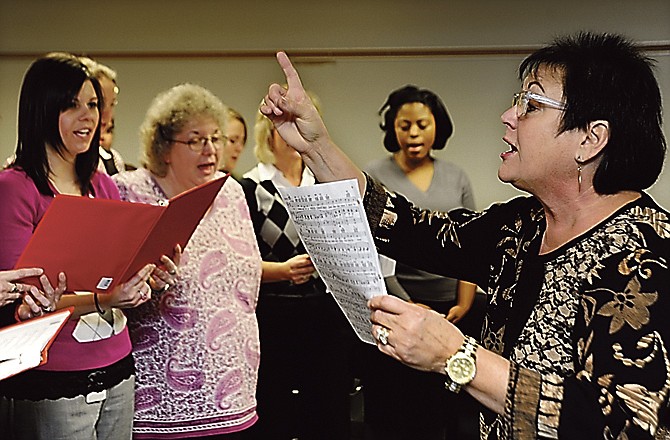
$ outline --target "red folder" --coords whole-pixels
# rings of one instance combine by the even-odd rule
[[[47,360],[48,349],[75,309],[71,307],[8,326],[0,329],[0,380],[7,378],[26,370],[45,364]]]
[[[183,250],[192,234],[227,179],[227,175],[192,189],[170,199],[167,204],[159,205],[64,195],[56,195],[16,264],[15,268],[36,267],[43,268],[52,285],[56,287],[58,272],[65,272],[67,279],[67,290],[74,291],[110,292],[117,285],[127,281],[149,262],[159,264],[161,255],[173,256],[174,246],[180,244]],[[40,287],[37,277],[25,281]]]

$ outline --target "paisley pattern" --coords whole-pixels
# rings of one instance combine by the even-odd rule
[[[214,316],[207,327],[206,336],[206,345],[209,350],[215,351],[220,350],[224,347],[229,332],[234,328],[237,323],[237,318],[234,313],[228,310],[221,310]]]
[[[246,362],[253,368],[258,369],[260,362],[260,356],[259,343],[257,340],[250,338],[245,343],[244,350]]]
[[[208,289],[212,287],[212,282],[208,279],[211,277],[215,277],[220,271],[224,269],[228,262],[226,254],[219,250],[214,250],[216,251],[207,252],[202,259],[199,270],[198,279],[200,284],[204,289]]]
[[[161,404],[161,395],[160,391],[158,387],[146,387],[136,390],[135,401],[135,411],[145,411],[157,406]]]
[[[444,215],[417,210],[403,197],[386,191],[370,178],[365,197],[366,208],[380,252],[401,260],[412,261],[419,267],[475,282],[487,292],[488,305],[482,333],[482,346],[496,353],[509,352],[512,363],[504,414],[497,416],[481,415],[481,439],[535,438],[606,439],[651,438],[668,432],[660,417],[667,409],[670,390],[670,361],[667,353],[670,329],[667,313],[670,308],[670,223],[668,214],[646,194],[625,206],[594,228],[549,254],[537,255],[545,224],[543,211],[535,198],[521,197],[479,213],[456,210]],[[518,338],[506,343],[505,334],[515,322],[515,311],[533,291],[538,298],[530,303],[530,314]],[[531,276],[524,273],[524,266],[533,268]]]
[[[196,369],[182,369],[179,363],[176,359],[170,359],[167,363],[166,379],[168,384],[173,390],[180,391],[194,391],[199,390],[202,388],[204,381],[204,372]]]
[[[221,233],[226,239],[230,245],[232,247],[239,253],[245,255],[250,255],[254,252],[255,246],[252,246],[251,244],[244,240],[239,239],[232,235],[228,234],[225,228],[221,228]]]
[[[230,204],[230,200],[228,198],[225,194],[221,194],[221,196],[216,198],[212,206],[213,207],[213,211],[215,211],[228,208]]]
[[[182,438],[190,433],[214,435],[236,432],[255,421],[255,392],[260,354],[255,309],[260,284],[261,260],[243,192],[236,181],[229,178],[183,251],[178,282],[166,292],[155,297],[148,303],[131,311],[128,317],[130,333],[134,343],[133,353],[137,370],[137,393],[134,436],[140,438],[160,434],[165,438]],[[123,200],[156,203],[167,198],[146,169],[117,175],[116,180]]]
[[[235,283],[234,290],[234,297],[238,302],[239,306],[249,313],[253,313],[255,309],[256,305],[256,297],[251,290],[245,279],[240,279]]]
[[[222,377],[217,386],[215,394],[215,400],[220,408],[225,410],[230,409],[229,396],[238,393],[243,383],[243,374],[238,370],[234,370],[228,372]]]
[[[134,351],[141,351],[149,349],[154,346],[159,342],[159,334],[157,330],[150,326],[145,326],[138,323],[136,325],[132,325],[133,331],[131,334],[132,345]]]
[[[182,302],[177,299],[173,289],[172,293],[169,291],[160,296],[158,300],[160,313],[167,325],[176,330],[186,330],[194,328],[198,319],[198,311],[192,307],[185,305],[181,305]]]

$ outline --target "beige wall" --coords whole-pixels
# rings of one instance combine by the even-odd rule
[[[271,81],[282,81],[281,73],[272,58],[233,58],[145,57],[147,53],[169,52],[181,54],[230,51],[320,50],[406,48],[460,48],[471,49],[534,46],[550,40],[554,35],[583,29],[624,33],[641,42],[670,44],[670,2],[666,0],[541,1],[413,0],[344,0],[325,2],[310,0],[277,1],[137,0],[109,0],[105,2],[74,0],[3,0],[0,4],[0,157],[10,155],[15,145],[17,97],[23,73],[35,55],[54,50],[92,54],[118,71],[120,88],[115,145],[130,162],[137,163],[137,130],[153,95],[177,83],[191,81],[209,88],[228,104],[240,111],[252,126],[257,105]],[[498,181],[495,174],[504,148],[499,114],[507,108],[518,85],[515,69],[523,55],[472,55],[468,56],[381,57],[327,57],[316,60],[305,59],[298,65],[306,86],[320,96],[330,132],[360,166],[384,154],[376,111],[390,91],[410,82],[434,90],[445,100],[457,128],[446,150],[437,154],[464,167],[473,181],[478,208],[519,193]],[[658,62],[658,76],[664,96],[670,96],[670,52],[653,52]],[[650,192],[663,205],[670,208],[670,172],[666,172]],[[255,164],[250,141],[237,170],[242,172]],[[666,115],[665,134],[670,133]]]

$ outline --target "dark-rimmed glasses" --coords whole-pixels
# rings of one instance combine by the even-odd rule
[[[532,103],[532,101],[539,103],[545,106],[559,110],[565,110],[566,107],[564,103],[536,93],[528,91],[523,91],[513,95],[513,105],[515,108],[517,118],[522,118],[527,114],[529,107],[535,108],[540,107]]]

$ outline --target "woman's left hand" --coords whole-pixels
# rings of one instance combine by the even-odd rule
[[[176,283],[179,273],[179,264],[181,259],[182,253],[180,245],[176,245],[174,251],[174,255],[172,259],[164,254],[161,258],[162,266],[157,266],[151,274],[149,281],[149,284],[154,294],[167,291],[170,287]]]
[[[450,308],[448,313],[446,317],[447,320],[453,323],[457,323],[468,313],[469,309],[464,306],[457,304]]]
[[[58,277],[58,284],[56,288],[52,286],[46,275],[41,275],[39,279],[43,289],[41,291],[34,286],[24,285],[26,288],[22,297],[22,301],[17,308],[17,316],[21,321],[43,315],[45,313],[52,312],[57,309],[57,305],[66,289],[67,282],[65,274],[61,272]]]
[[[316,270],[308,254],[299,254],[289,259],[284,263],[287,268],[286,272],[288,280],[293,284],[297,285],[305,283],[311,279]]]
[[[458,350],[463,341],[463,336],[460,331],[440,314],[423,306],[404,301],[391,295],[378,295],[368,301],[368,306],[371,310],[372,334],[378,342],[377,346],[384,353],[415,369],[443,373],[446,359]]]
[[[272,84],[259,109],[260,112],[271,120],[281,136],[292,148],[301,153],[307,153],[315,145],[322,142],[326,143],[330,141],[328,132],[318,111],[305,90],[298,74],[285,52],[277,52],[277,60],[285,75],[288,89],[276,84]]]

